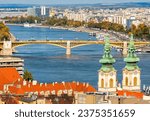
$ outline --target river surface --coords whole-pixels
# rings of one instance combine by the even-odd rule
[[[97,88],[98,77],[97,73],[101,66],[101,65],[98,60],[102,57],[103,51],[103,46],[101,45],[91,45],[79,47],[72,49],[72,54],[69,58],[65,54],[65,49],[50,45],[26,45],[28,46],[16,47],[17,53],[13,54],[13,56],[23,58],[25,62],[24,61],[25,65],[24,68],[31,72],[33,75],[34,79],[39,81],[42,82],[54,82],[69,81],[73,81],[88,82],[96,88]],[[95,40],[97,39],[93,37],[89,37],[88,33],[79,32],[75,32],[66,30],[53,29],[45,28],[27,28],[20,26],[11,26],[13,25],[9,26],[11,32],[15,35],[17,39],[22,40],[28,40],[33,39],[44,40],[48,39],[55,40],[63,39],[68,40],[72,40],[76,39],[77,42],[78,40],[79,39],[85,40],[92,39],[90,40]],[[146,53],[138,54],[139,58],[140,56],[140,61],[138,64],[141,69],[141,78],[142,84],[149,85],[150,85],[150,54]],[[117,71],[117,77],[119,82],[121,83],[122,79],[122,70],[125,65],[123,58],[120,53],[115,50],[112,50],[112,54],[116,60],[116,62],[114,65]]]

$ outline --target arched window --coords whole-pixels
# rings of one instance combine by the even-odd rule
[[[101,82],[101,88],[104,88],[104,79],[102,79]]]
[[[112,88],[113,88],[113,79],[110,79],[109,82],[109,87]]]
[[[128,77],[126,77],[125,80],[125,85],[128,86]]]
[[[134,77],[134,86],[137,86],[137,77]]]

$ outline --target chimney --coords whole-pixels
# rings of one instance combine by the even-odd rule
[[[65,85],[65,83],[66,82],[62,81],[62,84]]]
[[[47,86],[47,83],[45,83],[45,86]]]
[[[85,82],[83,82],[83,86],[85,86]]]
[[[24,80],[23,82],[23,86],[27,85],[27,81]]]
[[[89,83],[87,83],[86,86],[87,88],[89,85]]]
[[[44,83],[40,83],[40,86],[44,85],[42,84]]]
[[[34,79],[32,82],[32,85],[36,85],[37,83],[36,79],[35,81]]]
[[[77,85],[79,85],[79,82],[77,82]]]

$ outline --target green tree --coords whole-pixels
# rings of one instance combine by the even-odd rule
[[[31,73],[26,70],[25,71],[23,77],[25,80],[29,81],[33,81],[33,77]]]
[[[0,23],[0,41],[7,40],[5,41],[9,40],[10,37],[9,28],[1,22]]]

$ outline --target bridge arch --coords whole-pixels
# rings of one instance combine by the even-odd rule
[[[73,45],[71,48],[71,49],[84,46],[96,45],[96,44],[80,44],[78,45]],[[101,45],[102,44],[98,44],[97,45]]]
[[[13,44],[12,49],[14,49],[18,47],[30,45],[36,45],[34,43],[30,44],[32,43],[28,43],[26,44],[22,44],[14,45]],[[58,44],[51,44],[43,43],[39,43],[39,45],[50,45],[60,47],[66,49],[66,47]]]

